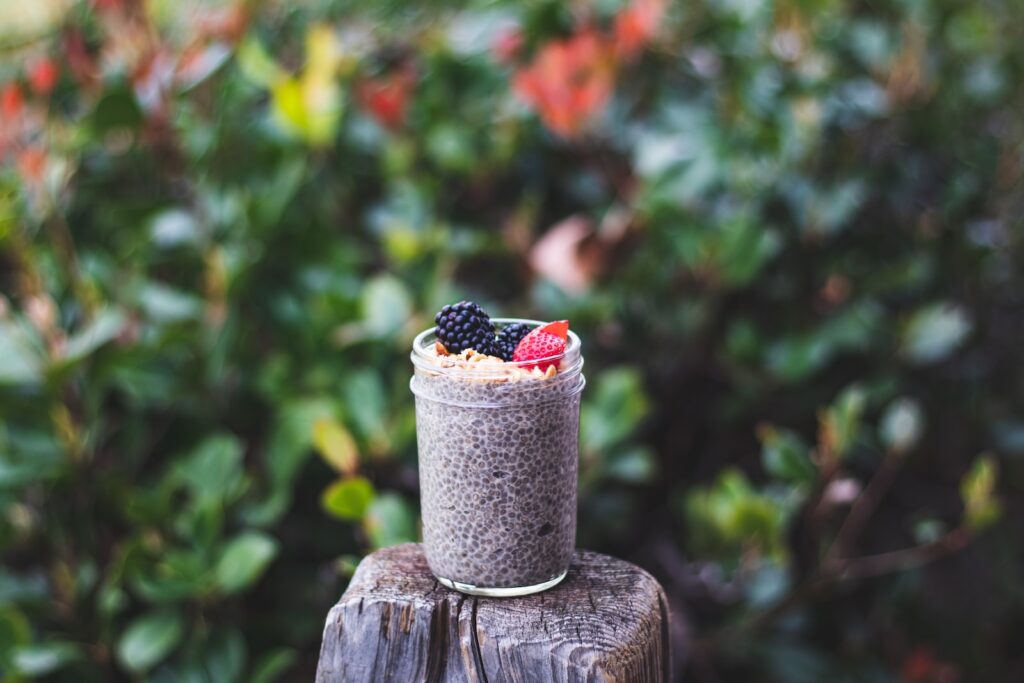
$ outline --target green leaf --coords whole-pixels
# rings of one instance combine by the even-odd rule
[[[374,497],[374,488],[368,480],[359,476],[338,480],[325,490],[321,498],[322,507],[331,515],[340,519],[353,521],[362,520]]]
[[[167,610],[148,614],[135,620],[122,635],[116,646],[116,656],[121,665],[130,671],[137,673],[142,673],[150,669],[166,657],[180,642],[184,633],[184,622],[178,613]]]
[[[778,562],[786,557],[785,522],[789,510],[784,503],[754,490],[744,475],[737,470],[727,469],[711,487],[691,491],[685,499],[685,518],[690,532],[692,549],[699,557],[718,560],[734,565],[761,556]]]
[[[730,324],[725,341],[725,352],[730,361],[740,364],[753,362],[759,357],[762,341],[754,324],[746,319],[737,319]]]
[[[27,459],[25,461],[12,463],[0,459],[0,491],[7,489],[17,489],[27,484],[55,477],[59,474],[61,470],[59,462],[53,460]]]
[[[725,169],[721,130],[707,109],[694,105],[670,107],[663,117],[667,126],[647,126],[637,139],[634,152],[634,162],[638,173],[664,192],[665,200],[686,203],[693,201],[718,181]]]
[[[342,390],[345,402],[346,417],[350,418],[356,431],[365,439],[378,440],[387,436],[386,428],[388,413],[387,397],[379,373],[369,369],[360,369],[349,374]]]
[[[43,363],[43,357],[41,352],[33,342],[28,332],[12,320],[0,320],[0,385],[9,384],[34,384],[40,382]]]
[[[287,75],[261,43],[250,35],[242,41],[236,52],[236,59],[241,72],[252,83],[268,88]]]
[[[204,306],[203,300],[193,295],[157,282],[150,281],[140,288],[136,295],[137,303],[150,321],[162,324],[169,324],[198,319],[202,313]]]
[[[745,218],[736,218],[725,223],[722,227],[722,232],[717,234],[717,243],[714,248],[715,258],[726,283],[735,287],[746,285],[755,277],[768,260],[778,252],[781,242],[777,233]]]
[[[766,363],[769,370],[775,376],[784,381],[794,382],[806,377],[823,366],[831,356],[831,350],[822,339],[815,336],[794,336],[779,340],[770,346],[766,355]]]
[[[0,653],[3,647],[14,645],[28,645],[32,636],[32,628],[24,614],[16,608],[10,607],[0,607]]]
[[[10,654],[13,667],[17,673],[30,677],[38,677],[52,673],[80,656],[78,649],[70,643],[49,643],[18,646],[12,649]]]
[[[231,540],[225,548],[215,568],[215,575],[218,584],[225,593],[233,593],[246,588],[255,582],[262,574],[278,552],[278,544],[272,537],[260,532],[250,531],[243,533]]]
[[[842,182],[835,188],[819,187],[809,187],[801,212],[803,216],[803,227],[808,233],[829,235],[837,233],[848,224],[849,220],[862,205],[866,193],[864,183],[856,178]]]
[[[1000,34],[1000,28],[991,11],[980,7],[966,5],[952,16],[945,31],[945,37],[954,48],[960,51],[968,53],[975,52],[983,52],[990,47]]]
[[[429,156],[440,168],[453,171],[467,170],[471,169],[475,160],[471,135],[472,129],[453,123],[442,123],[433,127],[427,134],[425,142],[425,148]]]
[[[220,504],[217,498],[202,499],[196,504],[182,507],[179,513],[174,520],[174,529],[183,536],[190,538],[197,549],[208,552],[214,550],[221,542],[225,516],[224,506]]]
[[[384,337],[396,333],[410,317],[412,312],[412,302],[407,288],[401,281],[391,275],[381,275],[373,278],[366,285],[363,291],[362,304],[364,327],[371,336]]]
[[[1005,454],[1018,456],[1024,454],[1024,421],[1017,419],[996,419],[992,427],[993,441],[998,451]]]
[[[150,225],[150,234],[152,242],[155,246],[162,248],[170,248],[185,244],[192,244],[197,242],[199,238],[199,231],[196,219],[192,213],[181,208],[170,208],[162,211],[153,216]]]
[[[766,353],[766,363],[769,371],[783,381],[794,382],[805,378],[822,368],[839,352],[869,349],[873,339],[877,338],[883,322],[881,308],[874,300],[864,300],[850,305],[830,318],[822,325],[808,332],[784,337],[771,345]]]
[[[125,319],[122,312],[112,309],[105,309],[98,314],[86,327],[75,334],[69,339],[61,358],[61,363],[74,363],[84,358],[117,336],[123,328]]]
[[[281,161],[277,166],[273,175],[256,186],[252,200],[251,218],[256,226],[272,228],[279,227],[281,217],[301,187],[306,176],[307,160],[300,155],[293,158]]]
[[[283,648],[270,651],[264,655],[254,664],[248,679],[249,683],[273,683],[280,678],[283,673],[296,662],[297,655],[294,649]]]
[[[113,582],[108,580],[104,582],[97,595],[96,603],[98,613],[107,620],[121,612],[129,605],[129,599],[127,593]]]
[[[866,395],[862,388],[857,385],[851,385],[842,392],[831,406],[824,411],[821,417],[821,432],[822,444],[837,456],[841,457],[849,452],[859,434],[861,418],[866,401]]]
[[[792,431],[767,426],[758,431],[762,442],[762,463],[766,471],[773,476],[788,482],[809,486],[817,480],[818,472],[817,468],[810,458],[809,449],[800,437]]]
[[[212,589],[209,571],[209,561],[206,555],[194,550],[167,549],[158,562],[152,565],[130,564],[126,570],[126,577],[132,590],[146,601],[156,603],[175,603],[187,598],[196,597],[209,593]]]
[[[970,318],[962,307],[949,303],[935,303],[920,309],[911,318],[903,332],[901,347],[902,353],[914,362],[925,364],[940,361],[959,347],[971,331],[972,325]]]
[[[211,683],[233,683],[242,679],[247,653],[246,642],[241,632],[235,628],[225,631],[220,631],[204,643],[201,658],[202,669]]]
[[[247,523],[260,526],[272,523],[284,514],[291,502],[292,482],[312,452],[313,426],[317,419],[324,417],[330,418],[337,412],[336,405],[326,398],[313,397],[294,400],[286,400],[279,409],[264,456],[265,467],[268,475],[270,489],[268,495],[258,503],[244,510],[242,516]]]
[[[934,518],[926,517],[926,518],[915,521],[913,529],[914,539],[916,543],[921,544],[931,543],[939,540],[942,536],[948,532],[947,525],[942,521]]]
[[[600,376],[590,397],[584,402],[581,412],[581,439],[586,450],[603,451],[621,443],[632,434],[647,415],[650,407],[640,374],[632,368],[619,367],[607,370]]]
[[[883,308],[874,299],[864,299],[851,304],[829,319],[818,330],[817,337],[827,346],[830,353],[842,351],[861,351],[871,348],[873,341],[884,327]]]
[[[918,402],[909,398],[901,398],[889,404],[880,421],[879,433],[882,443],[889,449],[898,453],[905,453],[914,447],[919,440],[924,427],[923,413]]]
[[[313,429],[313,444],[326,462],[336,471],[343,474],[354,474],[358,467],[358,453],[356,444],[348,430],[340,423],[330,418],[318,418],[314,424]]]
[[[267,449],[267,465],[272,481],[275,485],[287,488],[303,463],[311,452],[314,424],[320,419],[329,418],[335,413],[335,404],[327,399],[315,397],[286,402],[280,412]]]
[[[775,563],[764,563],[753,571],[749,577],[745,577],[745,592],[750,605],[759,608],[765,608],[778,603],[792,587],[792,580],[785,568]]]
[[[143,122],[144,116],[130,88],[124,86],[107,92],[98,102],[92,114],[92,121],[97,133],[103,133],[114,129],[135,128]]]
[[[205,440],[187,456],[175,473],[200,501],[223,501],[235,498],[242,490],[244,473],[242,468],[243,446],[237,438],[229,434],[215,434]]]
[[[608,458],[606,473],[608,477],[624,482],[637,484],[650,483],[654,478],[657,472],[657,468],[654,455],[649,449],[642,447],[631,447],[614,451]]]
[[[47,583],[46,576],[41,573],[24,575],[15,574],[0,566],[0,607],[9,603],[20,603],[44,601],[47,597]]]
[[[878,69],[883,68],[894,55],[897,42],[894,37],[892,28],[880,22],[865,20],[852,22],[847,33],[847,38],[850,50],[858,59],[870,67]]]
[[[380,548],[417,540],[417,527],[415,514],[407,501],[398,494],[390,493],[384,493],[375,497],[369,508],[363,523],[364,529],[369,537],[374,548]]]
[[[1001,502],[994,496],[998,470],[996,460],[991,456],[982,456],[975,460],[971,468],[961,482],[961,495],[965,510],[965,524],[974,531],[981,531],[999,520],[1001,512]]]

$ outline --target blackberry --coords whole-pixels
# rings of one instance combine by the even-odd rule
[[[501,330],[494,344],[494,354],[506,361],[512,361],[515,350],[521,340],[531,331],[530,327],[522,323],[514,323],[507,326]]]
[[[438,339],[450,353],[457,354],[470,347],[479,353],[492,354],[494,350],[495,338],[495,328],[488,315],[477,303],[465,301],[445,306],[435,316],[435,333]]]

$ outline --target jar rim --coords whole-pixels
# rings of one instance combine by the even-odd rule
[[[452,371],[458,372],[471,369],[478,370],[478,366],[472,362],[456,359],[447,361],[444,368],[437,363],[437,358],[428,351],[436,340],[435,327],[430,327],[416,335],[413,341],[411,358],[416,367],[428,367],[432,370],[441,372]],[[548,357],[526,361],[506,361],[500,365],[502,369],[533,367],[538,364],[548,362],[559,362],[568,359],[570,368],[581,362],[581,341],[578,335],[570,329],[568,333],[568,343],[564,352]],[[518,323],[528,325],[533,329],[549,323],[543,321],[520,318],[491,318],[493,323],[502,326]]]

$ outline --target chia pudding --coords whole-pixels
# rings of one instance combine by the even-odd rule
[[[411,388],[416,397],[416,417],[422,509],[424,549],[431,570],[444,585],[466,592],[489,595],[519,595],[546,589],[564,578],[575,545],[580,394],[584,385],[579,337],[569,331],[565,352],[543,364],[508,362],[471,351],[445,356],[432,329],[416,337],[412,355],[415,368]],[[524,322],[534,328],[543,322],[495,319],[498,326]]]

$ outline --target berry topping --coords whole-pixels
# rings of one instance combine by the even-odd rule
[[[479,353],[492,354],[495,340],[495,328],[488,315],[477,303],[461,301],[458,303],[444,306],[435,316],[435,333],[438,339],[444,346],[448,353],[457,354],[467,349],[472,349]]]
[[[542,331],[559,337],[566,341],[569,328],[569,320],[561,320],[548,323],[538,328]]]
[[[566,351],[568,328],[568,321],[564,320],[550,323],[530,331],[518,344],[513,355],[513,361],[520,362],[545,359],[561,356]],[[558,364],[557,358],[544,362],[524,365],[524,368],[536,367],[543,371]]]
[[[505,361],[512,361],[516,347],[519,343],[530,331],[530,327],[522,323],[512,323],[502,329],[499,333],[493,349],[493,354],[501,358]]]

